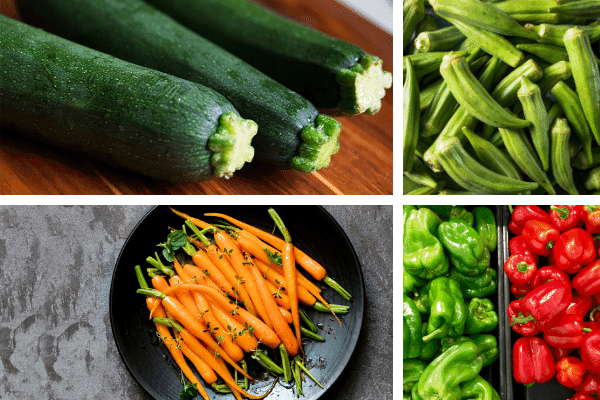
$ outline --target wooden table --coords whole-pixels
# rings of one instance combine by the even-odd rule
[[[182,185],[157,182],[136,174],[114,169],[100,162],[63,151],[18,135],[4,128],[0,133],[0,194],[20,195],[25,194],[77,194],[96,195],[119,194],[190,194],[194,195],[209,194],[306,194],[313,195],[324,194],[387,195],[393,194],[393,153],[392,149],[393,113],[393,93],[391,88],[383,100],[382,110],[375,116],[364,115],[348,117],[336,117],[343,127],[340,137],[340,150],[333,158],[328,168],[309,174],[288,170],[282,171],[266,170],[257,165],[250,164],[239,171],[230,180],[216,179],[211,181]],[[384,70],[393,71],[392,36],[343,5],[331,0],[258,0],[261,4],[285,16],[310,26],[332,36],[354,43],[370,54],[378,55],[384,62]],[[13,18],[20,19],[13,0],[2,0],[0,12]]]

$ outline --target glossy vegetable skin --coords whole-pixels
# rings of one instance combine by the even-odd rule
[[[7,17],[0,16],[0,58],[2,66],[0,73],[1,123],[43,142],[102,160],[109,164],[143,174],[156,179],[177,182],[191,182],[210,179],[214,176],[229,176],[245,162],[252,160],[253,149],[249,144],[256,131],[256,124],[241,118],[234,107],[223,96],[208,88],[170,75],[129,63],[58,37]]]

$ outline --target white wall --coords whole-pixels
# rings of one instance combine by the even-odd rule
[[[385,31],[391,34],[393,33],[393,0],[337,0],[344,4],[374,23],[380,27]]]

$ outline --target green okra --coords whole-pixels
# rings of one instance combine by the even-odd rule
[[[433,143],[434,139],[430,138],[419,137],[415,151],[415,155],[421,159],[423,159],[423,156],[426,151]]]
[[[549,8],[548,12],[588,18],[600,18],[600,0],[577,0],[579,1],[574,1],[563,4],[557,5]]]
[[[439,190],[438,195],[479,195],[476,193],[464,190],[456,190],[448,189],[444,189],[440,191]]]
[[[569,152],[571,160],[577,155],[580,153],[583,147],[577,139],[578,138],[571,137],[571,139],[569,142]]]
[[[564,113],[562,109],[558,103],[553,103],[547,111],[548,119],[548,124],[549,126],[553,126],[556,119],[561,117],[565,114]]]
[[[590,163],[592,159],[592,133],[582,108],[578,94],[568,87],[564,81],[559,81],[550,91],[562,108],[572,130],[578,138],[583,147],[583,150]]]
[[[486,168],[469,155],[457,138],[452,138],[444,142],[438,157],[444,169],[450,177],[468,191],[480,194],[516,194],[536,189],[539,185],[534,182],[527,182],[511,178],[494,172]]]
[[[489,138],[490,143],[499,148],[503,147],[504,145],[502,137],[502,136],[497,128],[494,133],[490,139]]]
[[[523,13],[521,14],[510,14],[517,22],[522,23],[530,23],[535,24],[550,23],[557,24],[560,20],[560,14],[542,13]]]
[[[477,0],[430,0],[430,3],[436,13],[444,18],[448,17],[476,27],[502,35],[522,37],[534,40],[538,40],[538,35],[534,32],[526,29],[516,21],[509,15],[499,10],[493,6]]]
[[[411,60],[405,57],[406,71],[407,69],[404,91],[403,122],[404,126],[403,147],[403,170],[408,173],[412,168],[416,146],[419,136],[419,128],[420,114],[418,86]]]
[[[566,119],[562,118],[557,118],[554,123],[551,130],[551,156],[552,170],[554,177],[559,185],[571,195],[579,195],[574,183],[569,146],[571,130]]]
[[[548,171],[550,166],[550,143],[548,117],[546,107],[543,101],[539,86],[532,82],[526,77],[521,77],[521,87],[518,92],[518,97],[523,108],[525,119],[531,122],[529,130],[534,147],[537,153],[544,171]]]
[[[547,14],[548,8],[561,4],[559,0],[507,0],[492,4],[494,7],[510,15],[519,14]]]
[[[479,120],[489,125],[508,128],[524,128],[531,124],[527,121],[519,118],[507,112],[498,104],[470,71],[463,56],[451,52],[444,58],[440,67],[440,71],[443,77],[455,98],[460,105],[465,107],[469,113]]]
[[[420,20],[424,17],[425,13],[425,8],[423,0],[403,0],[403,49],[406,50],[415,29]]]
[[[476,45],[490,54],[498,57],[503,61],[513,67],[516,67],[522,63],[525,58],[524,54],[506,39],[498,34],[464,23],[461,21],[448,17],[444,17],[450,22],[464,35],[472,41]]]
[[[419,33],[415,40],[415,47],[418,53],[421,53],[435,51],[449,51],[453,49],[465,39],[465,37],[455,26],[451,26],[432,31]]]
[[[534,148],[522,129],[512,129],[498,128],[502,137],[504,145],[513,160],[523,172],[542,187],[550,194],[556,194],[548,177],[543,170]]]
[[[586,170],[600,165],[600,147],[594,147],[592,150],[592,158],[591,163],[588,159],[582,152],[577,153],[577,154],[572,160],[572,166],[577,169]]]
[[[421,77],[435,71],[438,71],[444,56],[448,54],[448,52],[431,52],[427,53],[421,53],[409,55],[403,57],[403,71],[406,75],[406,59],[410,59],[415,73],[415,77]],[[464,56],[466,56],[470,53],[466,51],[454,52]]]
[[[574,27],[566,32],[564,38],[565,47],[568,53],[572,68],[572,72],[582,109],[591,130],[598,144],[600,144],[600,70],[588,36],[585,32],[578,27]]]
[[[590,171],[587,178],[586,177],[585,185],[586,189],[590,190],[599,190],[600,188],[600,167],[596,167]]]
[[[437,188],[426,187],[426,186],[416,189],[413,190],[404,194],[408,195],[432,195],[438,193],[439,189],[440,189],[444,186],[444,182],[440,182]]]
[[[561,47],[564,47],[564,41],[563,39],[566,31],[574,27],[574,25],[566,24],[561,25],[549,24],[541,24],[537,25],[533,24],[525,24],[525,28],[534,32],[539,35],[538,42],[550,44]],[[580,26],[580,28],[590,35],[596,31],[598,26],[600,26],[600,22],[595,22],[586,26]],[[591,40],[592,44],[595,41]]]
[[[543,71],[534,60],[529,60],[504,77],[498,84],[491,93],[492,98],[500,105],[503,107],[510,108],[518,99],[517,94],[521,85],[520,80],[522,76],[526,76],[530,81],[535,83],[541,79],[543,75]]]
[[[465,127],[462,127],[463,132],[469,141],[480,163],[487,168],[496,173],[518,180],[522,180],[521,174],[518,168],[509,156],[493,144],[479,136],[471,130]]]
[[[572,71],[570,62],[565,61],[561,61],[547,67],[543,69],[543,77],[536,83],[540,88],[541,93],[544,95],[551,90],[553,86],[560,81],[565,81],[569,79],[572,75]]]
[[[523,51],[534,55],[552,64],[558,63],[560,61],[568,61],[569,59],[567,52],[563,47],[555,46],[550,44],[544,43],[527,43],[525,44],[517,44],[516,48]]]
[[[404,175],[403,176],[403,194],[406,195],[411,192],[425,188],[431,189],[431,188],[421,185],[411,180]]]
[[[431,103],[434,98],[440,87],[444,83],[443,79],[440,79],[435,82],[429,85],[419,92],[420,100],[420,111],[423,112]]]
[[[438,29],[437,23],[435,18],[433,15],[425,13],[424,17],[419,22],[416,27],[414,31],[415,39],[422,32],[434,31]],[[417,50],[415,47],[415,43],[414,41],[410,43],[408,50],[405,51],[405,54],[416,54]]]
[[[416,156],[414,156],[413,164],[412,168],[410,172],[404,172],[404,175],[409,179],[421,185],[433,188],[438,188],[438,182],[433,175],[431,170]]]

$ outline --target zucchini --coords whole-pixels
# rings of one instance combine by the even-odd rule
[[[184,25],[256,67],[279,82],[305,96],[318,107],[339,111],[349,114],[378,113],[386,88],[391,88],[392,74],[382,70],[382,60],[375,56],[367,54],[356,45],[328,36],[320,32],[277,15],[257,4],[246,0],[145,0]]]
[[[140,0],[19,0],[17,4],[23,18],[46,22],[46,29],[52,29],[72,40],[131,62],[142,65],[210,87],[227,98],[243,117],[253,119],[260,127],[252,143],[256,151],[255,160],[272,168],[285,169],[293,168],[305,172],[311,172],[329,165],[331,155],[339,150],[338,137],[342,126],[334,119],[325,115],[319,115],[318,110],[305,98],[273,80],[250,65],[183,26],[165,14]]]
[[[255,122],[241,118],[233,106],[219,93],[195,83],[121,60],[66,40],[0,14],[0,101],[2,125],[57,146],[94,157],[112,165],[134,171],[157,179],[175,182],[192,182],[210,179],[214,176],[229,177],[246,162],[251,162],[254,150],[249,143],[258,130]]]

